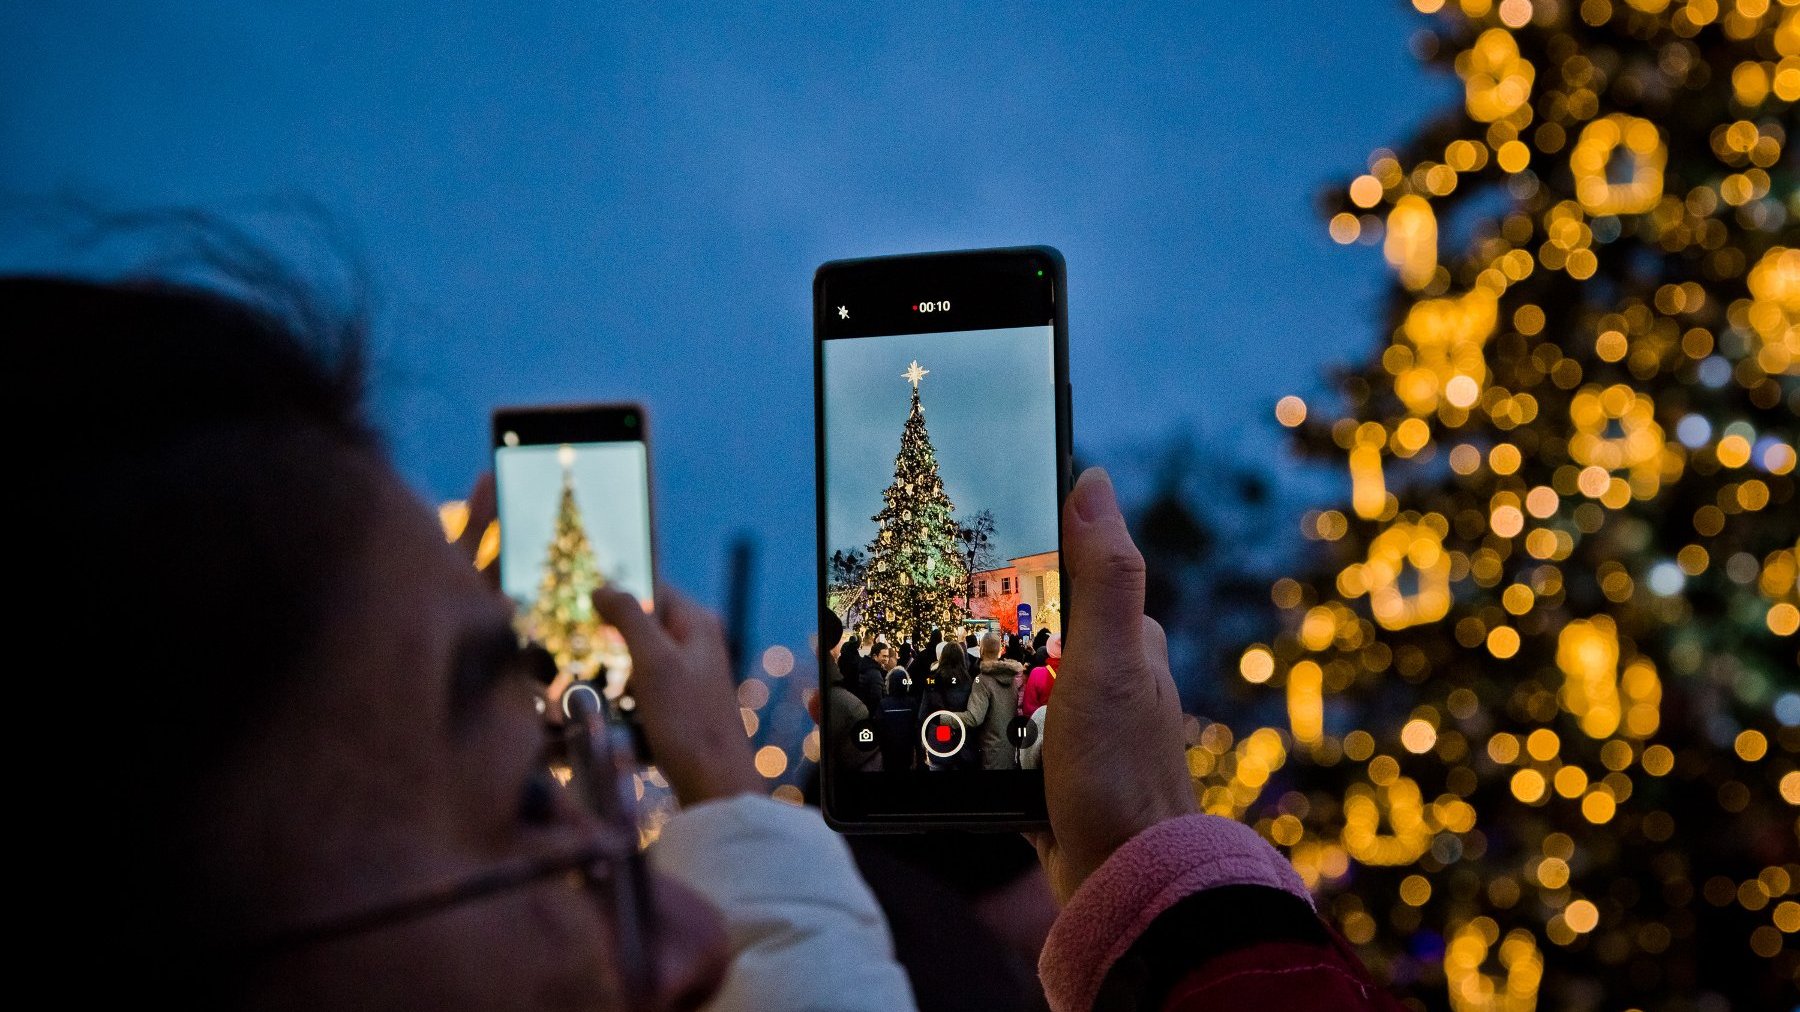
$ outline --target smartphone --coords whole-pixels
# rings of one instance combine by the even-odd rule
[[[1032,759],[1041,725],[1020,705],[1026,672],[979,661],[983,638],[967,650],[967,637],[978,630],[1060,632],[1069,592],[1062,564],[1060,509],[1072,483],[1065,263],[1052,247],[1024,247],[835,261],[819,267],[814,279],[814,344],[819,607],[834,614],[848,633],[840,648],[821,642],[821,806],[830,825],[845,832],[903,832],[934,828],[1019,829],[1046,824],[1043,778]]]
[[[655,570],[646,412],[636,403],[499,409],[492,421],[500,549],[500,587],[514,605],[515,626],[522,639],[540,645],[556,659],[560,684],[587,683],[625,712],[635,706],[628,688],[632,660],[618,631],[602,621],[590,598],[596,588],[607,584],[632,593],[646,610],[653,608]]]

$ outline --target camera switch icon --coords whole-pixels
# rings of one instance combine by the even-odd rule
[[[849,740],[857,750],[864,752],[870,752],[878,747],[877,734],[874,724],[869,721],[860,721],[852,725],[849,736]]]

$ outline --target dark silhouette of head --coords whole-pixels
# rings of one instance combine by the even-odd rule
[[[83,869],[107,894],[79,915],[130,943],[115,947],[107,966],[141,998],[179,995],[187,1005],[447,1007],[570,1000],[605,1009],[616,993],[601,908],[577,890],[525,891],[314,947],[251,956],[254,942],[440,887],[483,865],[592,839],[594,818],[562,794],[546,794],[533,673],[511,629],[511,608],[451,545],[387,460],[363,404],[365,331],[359,317],[328,312],[302,287],[259,271],[230,277],[230,289],[152,281],[95,282],[43,277],[0,277],[0,311],[18,345],[32,349],[25,413],[54,428],[56,453],[32,479],[32,502],[45,517],[33,534],[60,553],[41,587],[50,642],[128,662],[134,677],[108,709],[99,748],[72,747],[81,804],[60,832],[71,847],[105,840],[115,860]]]

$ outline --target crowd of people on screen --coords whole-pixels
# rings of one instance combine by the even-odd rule
[[[836,680],[827,688],[828,728],[838,755],[847,768],[861,771],[1037,769],[1045,717],[1062,657],[1062,638],[1044,628],[1029,638],[1001,630],[977,633],[934,628],[918,647],[910,637],[896,644],[865,630],[854,630],[839,643],[835,658]]]

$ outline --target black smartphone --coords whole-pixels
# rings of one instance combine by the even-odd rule
[[[500,535],[500,586],[513,603],[520,638],[541,645],[557,662],[560,687],[586,682],[627,713],[634,705],[628,690],[631,658],[617,630],[603,622],[592,605],[591,593],[604,584],[631,592],[646,610],[653,608],[655,571],[647,420],[644,410],[634,403],[571,406],[502,408],[493,414],[494,467]]]
[[[1069,592],[1061,561],[1060,508],[1072,482],[1065,271],[1062,255],[1046,246],[840,260],[820,266],[813,281],[819,604],[846,629],[841,643],[821,642],[821,795],[826,821],[845,832],[900,832],[936,828],[1026,829],[1046,823],[1042,773],[1035,763],[1043,716],[1027,710],[1042,694],[1023,691],[1035,665],[1029,648],[1060,632]],[[1024,635],[1028,646],[996,659],[1010,633]]]

